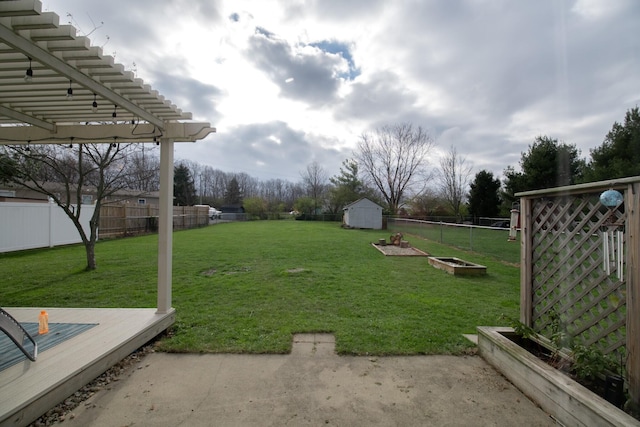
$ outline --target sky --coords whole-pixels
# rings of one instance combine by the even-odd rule
[[[623,122],[626,111],[640,105],[640,5],[638,0],[242,0],[108,0],[42,0],[43,9],[60,15],[60,24],[72,24],[93,42],[184,111],[191,112],[194,120],[209,122],[218,132],[196,143],[176,143],[175,157],[227,172],[242,172],[261,180],[279,179],[298,182],[309,164],[316,161],[330,177],[339,173],[341,162],[352,157],[362,134],[387,125],[407,123],[426,129],[436,143],[430,155],[430,168],[438,168],[440,158],[453,147],[475,173],[485,169],[500,178],[506,166],[518,168],[521,156],[539,135],[576,145],[586,159],[590,149],[600,146],[615,122]]]

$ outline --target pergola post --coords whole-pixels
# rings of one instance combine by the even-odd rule
[[[626,279],[627,283],[626,296],[626,340],[627,360],[628,390],[632,406],[636,411],[640,410],[640,280],[640,183],[630,183],[625,195],[625,208],[627,215],[626,223],[627,253],[627,264]]]
[[[158,272],[157,295],[157,312],[160,314],[166,314],[171,310],[172,300],[171,296],[172,286],[172,246],[173,224],[173,210],[174,150],[174,141],[164,137],[161,141],[160,160],[160,191],[158,227],[159,234],[158,243]]]

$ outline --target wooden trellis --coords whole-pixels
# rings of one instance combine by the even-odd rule
[[[594,346],[605,354],[615,354],[626,363],[627,383],[630,394],[636,402],[640,402],[640,354],[637,349],[640,336],[640,214],[640,176],[617,180],[520,193],[521,203],[521,321],[547,338],[559,327],[576,342],[586,346]],[[612,188],[623,194],[623,204],[609,208],[600,203],[600,193]]]

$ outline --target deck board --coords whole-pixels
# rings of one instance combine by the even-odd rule
[[[157,314],[155,309],[129,309],[119,308],[107,309],[85,308],[46,308],[51,323],[98,323],[98,325],[39,354],[35,363],[26,359],[0,372],[0,426],[23,426],[28,424],[86,384],[169,327],[175,320],[175,310],[165,314]],[[41,308],[4,308],[21,323],[37,321]]]

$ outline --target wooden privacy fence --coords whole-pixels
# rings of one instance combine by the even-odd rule
[[[118,237],[155,232],[158,230],[158,223],[159,207],[151,205],[121,204],[109,204],[101,207],[99,234],[100,238],[113,237]],[[194,228],[204,226],[209,224],[208,208],[200,206],[173,206],[173,230]]]
[[[626,380],[631,399],[640,403],[640,354],[639,349],[640,327],[640,177],[613,180],[516,194],[521,200],[521,321],[548,339],[559,327],[577,342],[587,347],[593,346],[605,354],[611,354],[626,363]],[[622,203],[610,208],[601,203],[600,196],[606,190],[615,190],[622,194]]]

